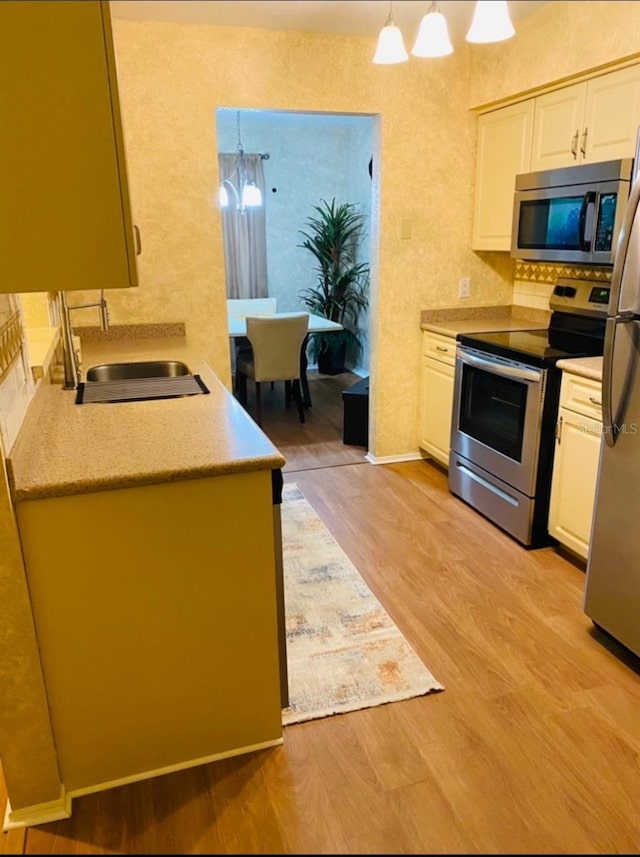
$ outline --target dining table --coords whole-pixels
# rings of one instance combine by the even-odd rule
[[[314,333],[328,333],[337,332],[344,329],[342,325],[325,317],[309,313],[308,332],[302,344],[300,354],[300,378],[303,400],[305,408],[311,408],[311,399],[307,375],[307,348],[309,336]],[[247,336],[246,315],[240,314],[235,315],[231,314],[228,317],[228,334],[231,342]],[[293,312],[258,313],[250,315],[278,318],[287,317],[297,314],[301,311]]]

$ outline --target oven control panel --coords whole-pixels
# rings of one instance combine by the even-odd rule
[[[589,280],[563,278],[557,280],[550,299],[550,310],[585,315],[599,315],[606,316],[609,304],[611,287],[609,283],[599,283]]]

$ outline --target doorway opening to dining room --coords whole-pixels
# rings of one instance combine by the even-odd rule
[[[357,258],[373,269],[379,247],[377,234],[379,117],[374,115],[259,110],[233,107],[216,109],[217,146],[221,181],[236,171],[234,184],[238,185],[238,151],[242,149],[244,177],[259,188],[262,201],[258,216],[242,220],[244,253],[254,253],[254,259],[226,264],[228,298],[246,297],[275,298],[278,312],[309,311],[301,295],[318,284],[318,266],[311,253],[301,246],[310,219],[319,216],[316,207],[325,203],[348,204],[363,218]],[[359,312],[355,329],[358,345],[347,350],[344,370],[332,375],[319,372],[314,349],[308,348],[308,376],[312,404],[304,424],[299,422],[295,407],[285,408],[282,386],[276,383],[274,391],[264,384],[262,399],[263,414],[262,429],[287,458],[286,470],[301,470],[364,461],[367,447],[344,443],[344,391],[369,376],[370,327],[375,304],[373,298],[374,278],[368,277],[367,305]],[[235,240],[233,228],[224,233],[225,263]],[[236,209],[241,196],[227,184],[230,208]],[[239,284],[233,269],[246,272],[246,285]],[[252,413],[253,384],[248,384],[248,411]],[[256,281],[256,266],[263,266],[264,282]]]

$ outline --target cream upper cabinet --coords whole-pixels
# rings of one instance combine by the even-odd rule
[[[582,83],[554,91],[534,99],[535,111],[533,142],[530,171],[550,169],[579,163],[579,155],[580,137],[583,127],[584,107],[586,98],[586,84]]]
[[[449,459],[455,365],[456,339],[424,330],[422,354],[419,433],[419,447],[430,457],[448,467]]]
[[[510,250],[511,240],[514,184],[516,174],[529,171],[531,153],[534,106],[533,100],[528,100],[479,116],[478,124],[477,162],[472,250]]]
[[[472,250],[510,251],[511,241],[515,179],[516,174],[634,156],[640,117],[640,65],[633,65],[482,114],[478,118],[478,133]]]
[[[632,66],[588,81],[585,111],[583,162],[596,162],[628,157],[634,157],[638,131],[640,124],[640,66]]]
[[[549,517],[549,533],[577,555],[586,560],[588,553],[602,437],[601,396],[601,382],[563,371],[556,437],[556,445],[553,469]]]
[[[539,96],[535,100],[535,115],[531,170],[534,171],[634,156],[638,126],[640,122],[640,67],[632,66]]]
[[[108,0],[59,0],[55,2],[3,0],[0,4],[0,88],[2,105],[0,117],[0,291],[12,293],[55,290],[119,288],[137,285],[136,254],[139,247],[131,216],[119,106],[113,42]]]

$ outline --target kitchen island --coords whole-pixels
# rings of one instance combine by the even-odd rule
[[[99,363],[162,359],[181,360],[203,380],[210,393],[171,399],[75,405],[76,393],[53,384],[40,384],[7,464],[31,600],[61,780],[68,798],[228,756],[281,744],[282,737],[272,473],[283,466],[284,458],[182,336],[156,339],[83,342],[83,369]]]

